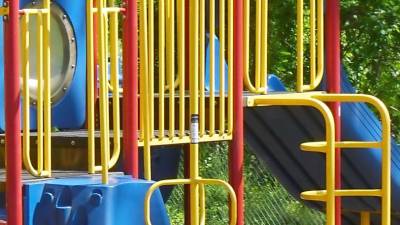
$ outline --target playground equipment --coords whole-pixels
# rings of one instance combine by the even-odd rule
[[[38,2],[9,0],[0,10],[4,19],[4,69],[6,174],[5,189],[7,213],[2,217],[9,224],[15,225],[124,224],[170,224],[159,188],[164,186],[187,185],[186,219],[188,224],[196,225],[206,223],[205,190],[208,185],[221,186],[229,196],[229,224],[243,224],[243,165],[244,123],[248,134],[247,141],[289,190],[303,199],[325,203],[319,209],[326,212],[327,225],[340,224],[342,213],[346,223],[354,223],[354,215],[360,216],[361,224],[370,224],[373,219],[387,225],[391,224],[391,210],[398,210],[396,203],[391,209],[391,187],[398,192],[400,183],[396,178],[398,168],[391,174],[391,165],[398,165],[398,155],[391,160],[390,131],[390,120],[387,110],[381,101],[372,96],[340,93],[339,7],[336,1],[328,1],[326,23],[330,29],[324,29],[323,1],[310,1],[310,77],[304,78],[304,1],[297,1],[297,65],[297,93],[283,93],[283,85],[273,76],[267,77],[268,35],[268,1],[256,0],[255,65],[253,80],[250,74],[250,1],[210,1],[207,10],[205,0],[132,1],[126,0],[120,6],[113,0],[89,0],[85,2],[55,1],[44,0]],[[229,181],[201,177],[199,173],[199,143],[231,140]],[[63,154],[51,144],[56,138],[70,141],[73,149],[77,139],[86,139],[87,171],[81,168],[82,163],[70,163],[71,169],[82,169],[77,172],[53,170],[53,159],[63,161]],[[185,178],[171,179],[171,174],[159,177],[159,181],[152,181],[158,174],[157,165],[151,158],[159,152],[182,147],[187,165]],[[355,116],[345,108],[342,112],[345,129],[341,135],[340,105],[341,103],[358,102],[348,109],[362,108],[361,113]],[[366,130],[374,129],[377,133],[365,134],[353,123],[368,114]],[[363,149],[359,154],[344,154],[343,188],[341,184],[341,150]],[[323,81],[325,54],[327,65],[327,93],[314,91]],[[360,102],[370,103],[379,113],[381,124],[372,115]],[[143,154],[143,180],[139,178],[139,146]],[[30,177],[21,181],[21,158]],[[294,115],[288,111],[289,106],[307,106]],[[300,155],[300,148],[305,151],[326,155],[316,157]],[[120,88],[119,59],[122,54],[123,84]],[[30,149],[32,145],[36,147],[37,159],[33,164]],[[158,170],[176,171],[176,162]],[[82,125],[86,114],[86,131],[73,131]],[[268,108],[280,106],[285,113],[276,113]],[[377,197],[380,201],[365,201],[359,197]],[[58,40],[63,40],[64,48],[57,50]],[[165,159],[178,153],[158,154]],[[34,40],[38,43],[33,57],[32,48]],[[22,117],[20,113],[20,90],[22,94]],[[365,187],[359,187],[359,180],[366,181]],[[21,26],[21,42],[16,38]],[[37,39],[32,39],[33,30],[37,31]],[[20,137],[21,127],[23,132],[23,149]],[[341,202],[341,197],[350,197],[349,201]],[[359,176],[365,171],[369,171],[368,177]],[[367,164],[357,163],[361,159],[367,159]],[[324,46],[324,34],[329,45]],[[272,126],[264,121],[273,120]],[[115,167],[117,172],[108,172]],[[206,30],[206,16],[209,22]],[[36,139],[36,146],[30,139]]]

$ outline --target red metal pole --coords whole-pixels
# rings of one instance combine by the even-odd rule
[[[243,0],[234,0],[234,68],[233,93],[234,91],[233,102],[234,111],[233,119],[234,125],[233,134],[233,138],[230,145],[229,172],[230,183],[235,191],[236,193],[238,206],[237,210],[237,225],[244,225],[244,181],[243,177],[244,157],[244,143],[243,120],[243,107],[242,100],[244,67],[243,66]]]
[[[124,69],[123,86],[124,93],[123,102],[123,135],[124,157],[124,172],[131,175],[135,178],[138,178],[138,120],[138,66],[138,36],[137,5],[136,0],[124,0],[125,6],[126,7],[125,18],[123,26],[124,30],[123,35],[123,43],[124,47],[123,52],[123,71]]]
[[[340,34],[340,0],[328,0],[326,9],[326,57],[327,67],[326,65],[327,73],[327,85],[329,93],[341,93],[341,77]],[[340,142],[341,134],[341,107],[339,102],[335,102],[330,105],[334,116],[335,124],[336,128],[335,135],[336,140]],[[340,190],[341,186],[341,150],[336,148],[335,175],[335,188]],[[336,225],[341,225],[341,198],[336,196],[335,203],[335,217]]]
[[[4,65],[5,99],[5,115],[6,127],[5,131],[6,145],[6,194],[7,222],[11,225],[22,225],[22,217],[23,213],[22,208],[22,194],[21,171],[22,166],[21,157],[21,137],[20,132],[21,128],[20,121],[20,72],[19,68],[20,64],[19,27],[19,0],[11,0],[6,2],[9,6],[9,15],[4,17],[4,38],[5,60]]]

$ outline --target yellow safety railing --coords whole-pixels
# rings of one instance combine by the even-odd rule
[[[33,176],[44,177],[51,177],[51,116],[50,67],[50,0],[44,0],[41,4],[40,8],[23,9],[21,20],[21,36],[22,50],[21,54],[22,60],[22,81],[23,113],[23,162],[26,168]],[[29,85],[31,81],[29,76],[30,72],[30,64],[31,60],[29,56],[30,48],[30,33],[29,24],[32,16],[34,16],[37,22],[36,33],[38,42],[33,45],[37,45],[36,60],[37,98],[34,103],[37,109],[37,169],[32,165],[30,153],[30,105],[31,103]]]
[[[256,0],[256,13],[255,20],[256,18],[255,33],[255,46],[250,46],[250,15],[250,0],[244,0],[244,29],[245,33],[244,40],[244,53],[244,66],[245,70],[244,79],[245,88],[249,91],[253,93],[264,94],[267,92],[268,60],[268,0]],[[254,62],[255,66],[254,73],[254,86],[250,76],[250,48],[255,49],[255,56]]]
[[[313,90],[318,87],[318,86],[322,80],[324,71],[324,0],[310,0],[310,9],[309,7],[310,14],[309,18],[310,24],[310,33],[309,41],[310,49],[310,54],[309,59],[310,63],[309,67],[310,71],[309,85],[304,84],[304,39],[305,35],[304,22],[304,4],[303,0],[297,0],[297,92],[309,91]]]
[[[205,39],[206,35],[205,24],[205,0],[190,0],[190,21],[189,40],[185,39],[185,0],[178,0],[158,1],[158,8],[153,0],[142,0],[140,4],[139,32],[140,56],[140,126],[141,132],[140,139],[144,147],[144,175],[146,179],[151,180],[151,146],[162,144],[190,143],[190,177],[186,179],[177,179],[160,181],[153,184],[147,193],[145,203],[145,218],[147,224],[151,224],[150,217],[150,200],[153,192],[160,186],[186,184],[190,184],[191,224],[196,225],[205,223],[205,185],[218,185],[226,189],[230,196],[231,216],[231,224],[236,224],[236,199],[234,191],[225,181],[212,179],[204,179],[199,176],[199,142],[223,140],[230,140],[232,136],[233,104],[233,85],[233,0],[220,0],[219,22],[220,58],[217,59],[210,53],[210,90],[206,93],[205,74]],[[185,87],[185,40],[190,42],[188,75],[189,79],[189,87]],[[210,23],[210,52],[214,52],[215,23]],[[216,92],[215,62],[220,64],[220,84]],[[158,38],[155,34],[154,25],[155,9],[158,9]],[[210,21],[215,21],[214,1],[210,1]],[[154,81],[155,61],[158,62],[158,86]],[[226,54],[228,63],[228,69],[227,80],[224,68]],[[158,41],[158,61],[155,56],[155,41]],[[153,123],[157,111],[158,124]],[[158,100],[158,110],[155,112],[155,104]],[[158,134],[154,131],[158,125]],[[229,7],[225,11],[225,4]],[[189,96],[185,95],[188,89]],[[175,81],[180,81],[177,86]],[[188,104],[189,110],[185,109]],[[175,46],[175,36],[177,41]]]
[[[390,157],[390,119],[389,114],[384,104],[378,99],[372,96],[365,95],[345,94],[331,94],[309,93],[308,94],[298,95],[288,94],[257,97],[249,97],[247,101],[247,106],[262,106],[279,105],[302,106],[310,106],[315,108],[320,111],[325,121],[326,137],[326,141],[322,142],[311,142],[302,144],[301,149],[306,151],[326,153],[326,190],[312,191],[302,192],[301,197],[306,200],[321,201],[326,202],[327,225],[331,225],[335,224],[335,197],[339,196],[352,197],[380,197],[382,201],[381,215],[382,219],[382,224],[390,225],[390,199],[391,195],[390,178]],[[382,185],[381,189],[361,189],[339,190],[335,189],[335,148],[348,149],[373,148],[382,148]],[[363,102],[368,103],[375,107],[379,113],[382,125],[382,140],[366,142],[364,141],[342,141],[336,142],[334,135],[335,127],[333,117],[329,109],[323,102]],[[369,214],[365,212],[361,214],[362,224],[366,224],[369,220]]]
[[[89,173],[102,172],[102,177],[103,183],[108,183],[108,170],[116,164],[120,154],[121,143],[120,142],[120,105],[119,103],[120,93],[118,73],[118,15],[124,9],[114,6],[116,1],[112,0],[107,1],[101,0],[96,0],[96,9],[93,5],[93,0],[87,0],[87,7],[87,91],[88,99],[87,103],[88,119],[88,167]],[[95,72],[94,57],[94,37],[93,33],[94,29],[94,15],[98,25],[98,61],[99,67],[98,71],[99,81],[100,128],[101,166],[96,166],[95,161],[95,101],[96,103],[94,76]],[[112,99],[112,112],[113,152],[110,159],[110,133],[109,92],[109,85],[111,85]],[[107,71],[108,61],[110,62],[110,78],[111,84],[109,84]]]
[[[190,143],[189,126],[190,115],[187,107],[188,97],[185,72],[185,0],[176,0],[160,1],[148,0],[140,2],[139,40],[140,50],[140,131],[139,145],[144,147],[144,159],[149,162],[145,167],[145,177],[150,179],[151,175],[150,170],[150,146],[161,145]],[[220,1],[219,21],[220,58],[216,59],[214,55],[210,55],[210,90],[206,93],[205,74],[205,39],[206,35],[205,24],[205,0],[199,0],[199,11],[200,15],[198,23],[199,30],[196,36],[199,40],[199,50],[197,71],[199,78],[199,110],[200,142],[226,140],[230,140],[232,136],[233,100],[233,6],[229,0],[225,11],[225,1]],[[220,84],[216,92],[215,62],[220,64],[219,76]],[[212,1],[210,15],[210,19],[215,19],[214,1]],[[157,15],[158,21],[158,36],[155,32],[154,19]],[[211,37],[215,27],[215,23],[210,23]],[[210,47],[213,53],[214,40],[210,37]],[[228,65],[228,74],[225,74],[225,60]],[[156,82],[155,73],[158,69],[158,81]],[[155,42],[158,42],[158,48],[155,47]],[[177,87],[172,89],[168,87]]]

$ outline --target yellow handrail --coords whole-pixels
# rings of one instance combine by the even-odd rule
[[[297,92],[309,91],[313,90],[318,87],[318,86],[322,80],[324,71],[324,7],[324,0],[310,0],[310,84],[306,85],[304,83],[304,13],[304,7],[303,0],[298,0],[297,3],[297,86]]]
[[[22,33],[21,42],[23,45],[22,50],[22,77],[23,113],[24,117],[23,126],[23,162],[26,168],[33,176],[44,177],[51,177],[51,118],[50,69],[50,47],[49,43],[50,27],[50,0],[44,0],[42,4],[43,9],[23,9],[22,22]],[[29,57],[30,39],[29,23],[31,14],[36,15],[38,28],[37,35],[37,50],[36,55],[37,61],[36,65],[37,81],[37,98],[36,102],[37,110],[37,170],[33,167],[30,156],[30,105],[29,80],[30,61]]]
[[[108,170],[117,164],[120,153],[120,108],[119,101],[120,95],[118,72],[118,15],[123,9],[113,6],[115,1],[108,1],[111,7],[107,7],[106,1],[100,0],[96,1],[97,8],[93,8],[93,0],[87,0],[87,66],[88,80],[87,84],[88,98],[88,151],[88,169],[89,173],[102,172],[102,177],[103,183],[108,183]],[[99,75],[100,87],[99,91],[100,111],[101,166],[95,166],[95,122],[94,115],[95,98],[94,93],[95,89],[94,84],[94,48],[93,23],[95,12],[99,30],[98,36],[99,40],[98,44],[99,64]],[[112,93],[113,121],[113,152],[110,159],[110,130],[109,107],[109,99],[108,95],[110,89]],[[107,59],[108,50],[110,54],[110,84],[107,77]],[[109,22],[109,26],[105,23]],[[108,36],[110,40],[108,44]]]
[[[153,193],[159,188],[163,186],[182,185],[191,185],[196,184],[200,186],[200,192],[202,193],[202,197],[200,197],[199,205],[200,211],[198,212],[193,212],[194,209],[191,208],[191,215],[197,214],[199,216],[196,218],[191,217],[192,221],[196,219],[195,223],[190,223],[193,225],[200,224],[204,224],[205,218],[205,214],[204,205],[205,207],[204,199],[205,201],[204,194],[204,185],[211,185],[220,186],[224,188],[228,192],[229,196],[230,212],[230,220],[229,224],[232,225],[236,224],[237,220],[237,201],[235,193],[232,187],[226,182],[221,180],[215,179],[209,179],[199,178],[197,179],[177,179],[165,180],[154,183],[149,189],[146,194],[145,199],[144,213],[145,221],[146,225],[151,225],[151,218],[150,214],[151,198]]]
[[[250,77],[250,10],[250,0],[245,0],[244,5],[244,29],[245,33],[244,40],[244,53],[244,68],[245,66],[244,83],[245,87],[249,91],[253,93],[265,94],[267,91],[267,83],[266,79],[268,74],[268,66],[267,62],[268,46],[268,0],[256,0],[256,17],[255,50],[255,65],[254,82],[254,86]]]
[[[327,205],[327,225],[333,225],[335,222],[335,204],[334,200],[336,196],[345,196],[350,197],[365,196],[380,197],[382,201],[381,215],[382,217],[382,224],[390,225],[390,201],[391,197],[390,176],[391,172],[390,165],[391,161],[390,144],[390,119],[388,111],[383,102],[375,97],[367,95],[345,94],[330,94],[311,93],[300,95],[277,95],[258,97],[249,97],[247,102],[248,106],[252,106],[287,105],[302,105],[311,106],[318,109],[323,115],[325,121],[326,133],[326,142],[316,142],[304,143],[300,146],[303,150],[310,151],[321,152],[326,154],[326,190],[318,191],[309,191],[301,193],[301,197],[306,200],[319,201],[324,201]],[[376,148],[378,147],[382,148],[382,167],[381,174],[382,180],[381,189],[364,189],[342,190],[336,190],[334,185],[335,173],[335,148]],[[346,141],[334,142],[334,122],[333,117],[327,106],[322,102],[364,102],[370,104],[376,108],[381,118],[382,132],[382,139],[380,142],[372,141],[368,142],[354,141]],[[367,221],[364,214],[364,221]]]

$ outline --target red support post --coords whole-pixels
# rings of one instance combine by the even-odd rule
[[[234,111],[233,120],[234,125],[233,134],[233,138],[230,145],[229,172],[230,183],[235,191],[237,198],[237,202],[238,206],[237,211],[237,225],[244,225],[244,180],[243,176],[244,160],[244,141],[243,118],[243,98],[242,94],[243,90],[243,73],[244,75],[243,58],[244,53],[243,50],[243,0],[234,0],[234,50],[234,67],[233,93],[234,91],[233,102]]]
[[[139,173],[138,160],[138,125],[139,121],[138,116],[138,106],[139,108],[138,99],[138,29],[137,4],[136,0],[124,0],[125,8],[126,6],[123,28],[124,29],[123,36],[123,72],[124,70],[123,85],[124,94],[123,101],[123,136],[124,158],[124,172],[131,175],[135,178],[138,178]]]
[[[22,192],[21,171],[22,165],[21,158],[21,136],[20,132],[21,128],[20,119],[20,65],[19,26],[19,0],[10,0],[5,2],[9,7],[9,12],[8,16],[4,16],[4,49],[5,53],[4,70],[5,96],[5,117],[6,127],[5,131],[6,145],[6,196],[7,218],[8,224],[17,225],[22,225],[22,217],[23,213],[22,208]]]
[[[326,58],[327,80],[328,93],[341,93],[341,78],[340,33],[340,0],[328,0],[326,8]],[[330,106],[334,116],[336,130],[335,131],[335,135],[336,141],[340,141],[341,137],[341,107],[339,102],[333,102]],[[336,148],[335,163],[335,189],[341,189],[341,150]],[[335,217],[336,225],[341,225],[341,198],[336,196],[335,203]]]

